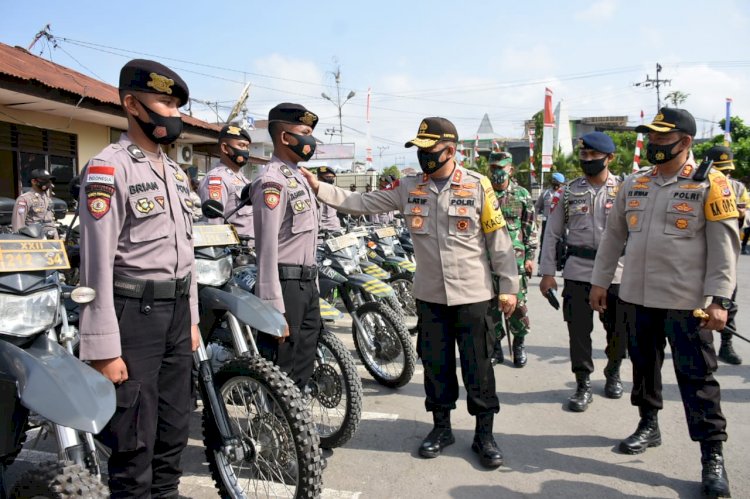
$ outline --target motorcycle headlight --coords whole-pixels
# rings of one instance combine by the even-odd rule
[[[390,246],[382,246],[383,251],[385,256],[394,256],[394,249]]]
[[[356,263],[352,262],[344,262],[342,266],[345,274],[347,275],[351,274],[355,271],[357,266]]]
[[[215,260],[209,259],[196,259],[197,284],[209,286],[221,286],[227,282],[232,277],[232,259],[230,254],[221,258]]]
[[[2,313],[0,317],[0,334],[22,337],[31,336],[41,331],[47,330],[54,326],[56,321],[59,302],[59,289],[55,287],[27,295],[20,295],[0,294],[0,309]]]

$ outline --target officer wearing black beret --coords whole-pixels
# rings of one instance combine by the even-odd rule
[[[235,228],[240,235],[248,236],[254,239],[253,212],[252,206],[247,205],[235,211],[241,200],[241,191],[250,181],[243,172],[243,168],[249,165],[251,137],[247,131],[241,127],[234,124],[228,124],[223,127],[219,135],[218,144],[220,156],[220,163],[206,174],[197,190],[202,202],[211,199],[221,202],[224,207],[224,214],[234,213],[228,220]],[[209,219],[209,223],[218,224],[225,223],[222,218]],[[249,246],[255,245],[250,239]]]
[[[276,363],[303,391],[312,373],[320,326],[320,314],[317,283],[316,248],[319,226],[319,207],[307,181],[299,170],[298,163],[310,160],[315,152],[316,141],[312,134],[319,117],[300,104],[282,103],[270,110],[268,129],[275,147],[271,161],[261,169],[252,184],[252,205],[254,213],[255,241],[257,253],[258,278],[255,290],[257,296],[283,313],[288,325],[280,343],[274,336],[258,334],[258,346],[263,356]]]
[[[180,457],[186,445],[189,431],[192,355],[199,342],[197,288],[192,239],[192,204],[188,177],[160,146],[173,143],[181,135],[183,123],[178,109],[188,101],[188,85],[173,71],[157,62],[138,59],[126,63],[120,74],[120,99],[129,127],[116,143],[109,145],[92,158],[83,171],[80,192],[81,284],[96,289],[97,300],[82,306],[80,321],[80,356],[116,385],[117,410],[99,437],[112,449],[108,464],[111,497],[177,497],[181,472]]]

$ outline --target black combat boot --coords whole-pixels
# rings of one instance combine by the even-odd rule
[[[502,341],[503,337],[498,337],[495,342],[492,355],[491,360],[492,365],[503,364],[504,362],[504,357]]]
[[[728,479],[724,464],[724,460],[722,452],[722,441],[701,441],[702,485],[702,494],[708,497],[731,497],[730,492]]]
[[[433,415],[434,427],[423,441],[419,449],[419,455],[425,458],[433,458],[438,457],[444,448],[454,443],[455,439],[451,431],[450,414],[450,410],[434,410]]]
[[[591,384],[589,374],[585,373],[576,373],[576,378],[577,386],[576,391],[568,400],[568,408],[574,412],[584,412],[593,401],[591,389]]]
[[[514,336],[512,346],[514,361],[514,366],[518,368],[522,368],[526,365],[527,361],[527,357],[524,345],[525,341],[523,336]]]
[[[661,437],[658,425],[658,410],[652,408],[646,409],[640,408],[641,419],[635,432],[620,443],[619,447],[620,451],[626,454],[639,454],[645,452],[648,447],[655,447],[661,445]]]
[[[718,354],[718,358],[724,362],[728,364],[737,365],[741,364],[742,360],[740,356],[734,351],[732,343],[732,334],[728,333],[722,332],[721,337],[721,343],[720,348]]]
[[[622,397],[623,393],[623,387],[620,375],[620,368],[622,361],[621,359],[613,360],[610,359],[604,369],[604,374],[606,379],[604,391],[607,398],[618,399]]]
[[[497,468],[503,464],[503,456],[492,434],[494,413],[481,413],[476,416],[475,436],[472,445],[472,450],[479,455],[480,463],[487,468]]]

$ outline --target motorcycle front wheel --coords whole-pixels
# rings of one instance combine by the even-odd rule
[[[314,369],[308,386],[312,392],[309,408],[319,433],[321,447],[328,449],[342,446],[349,441],[356,431],[360,421],[362,404],[362,386],[353,358],[343,343],[331,332],[325,329],[321,332],[318,342]]]
[[[352,330],[356,350],[367,370],[377,382],[387,387],[396,388],[403,386],[409,382],[414,373],[416,362],[416,354],[412,345],[409,333],[404,324],[390,308],[379,302],[366,302],[355,311],[363,328],[358,328],[357,323],[353,323]]]
[[[51,461],[36,466],[19,477],[9,495],[10,499],[33,498],[67,499],[71,498],[94,499],[105,499],[109,497],[109,489],[87,470],[80,465],[69,461]]]
[[[318,435],[309,412],[303,406],[300,392],[290,379],[266,359],[242,357],[229,362],[214,374],[214,383],[220,397],[226,407],[230,422],[235,433],[243,442],[247,451],[244,459],[232,463],[221,450],[222,443],[219,431],[209,408],[204,408],[203,421],[205,451],[212,477],[221,497],[235,498],[262,497],[278,497],[301,498],[318,497],[321,492],[321,457]]]

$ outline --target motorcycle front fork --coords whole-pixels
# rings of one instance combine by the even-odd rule
[[[198,381],[202,398],[215,422],[222,441],[221,451],[229,462],[236,462],[252,457],[254,447],[245,444],[233,432],[226,406],[214,384],[211,366],[202,336],[200,337],[198,349],[193,354],[194,363],[198,373]]]

